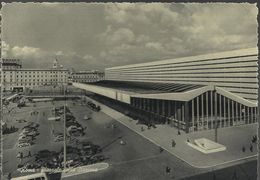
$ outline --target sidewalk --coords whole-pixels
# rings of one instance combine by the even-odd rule
[[[195,139],[204,137],[214,141],[214,130],[208,130],[191,133],[187,134],[181,131],[181,135],[178,135],[178,130],[167,125],[157,125],[155,129],[153,128],[149,129],[145,126],[140,124],[135,124],[138,122],[130,118],[117,111],[106,106],[92,99],[91,100],[100,106],[103,112],[126,126],[140,135],[157,145],[161,147],[170,153],[184,161],[190,165],[197,168],[212,168],[218,166],[226,166],[229,164],[238,163],[236,162],[251,159],[255,159],[257,152],[257,148],[256,144],[253,144],[253,152],[249,152],[249,148],[251,141],[252,136],[257,134],[257,124],[253,124],[242,126],[233,127],[218,129],[218,143],[226,146],[227,150],[225,151],[209,154],[204,154],[198,151],[187,145],[187,137],[191,142]],[[175,147],[170,146],[173,138],[176,143]],[[242,152],[242,146],[246,146],[246,152]],[[142,126],[144,127],[144,131],[140,131]]]

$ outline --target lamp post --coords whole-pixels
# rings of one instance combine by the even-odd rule
[[[64,153],[63,151],[64,157],[64,171],[66,168],[66,108],[67,104],[66,99],[66,92],[65,85],[63,85],[64,96],[65,100],[64,109]]]
[[[1,79],[1,84],[0,89],[1,87],[0,92],[1,90],[0,95],[0,109],[1,107],[0,114],[0,163],[3,164],[1,163],[2,161],[3,147],[2,143],[3,144],[2,126],[3,118],[3,79],[4,81],[3,74],[3,61],[2,58],[0,63]],[[3,170],[2,166],[1,164],[0,166],[0,178],[1,178]]]

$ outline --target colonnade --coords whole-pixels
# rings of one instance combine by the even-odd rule
[[[214,91],[208,91],[196,97],[190,101],[176,101],[156,99],[136,98],[131,98],[131,106],[139,110],[144,113],[150,113],[152,122],[155,120],[163,122],[167,122],[172,125],[188,132],[202,130],[224,127],[233,126],[243,124],[255,123],[257,120],[257,107],[249,107],[239,103],[226,97],[219,94]]]

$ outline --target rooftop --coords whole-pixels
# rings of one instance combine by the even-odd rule
[[[204,85],[188,84],[167,83],[162,83],[142,82],[136,82],[120,81],[102,80],[104,81],[100,81],[92,83],[87,83],[87,84],[100,86],[110,88],[117,89],[122,91],[126,91],[143,94],[152,93],[157,93],[184,92],[199,88],[204,87]]]

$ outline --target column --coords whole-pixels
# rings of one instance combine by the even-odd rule
[[[234,115],[235,117],[234,110],[234,101],[232,99],[232,125],[234,125]]]
[[[157,114],[160,114],[160,102],[159,101],[161,100],[158,99],[156,100],[157,104],[157,112],[156,110]]]
[[[209,106],[208,97],[208,90],[206,93],[206,128],[208,129],[209,128],[208,125],[209,113],[209,109],[208,104]]]
[[[181,121],[184,122],[185,121],[184,110],[184,104],[182,102],[181,107],[182,116]]]
[[[214,128],[218,127],[218,116],[217,118],[218,114],[217,109],[217,103],[218,105],[217,100],[217,94],[215,91],[215,96],[214,100],[215,104],[214,102],[215,106],[215,111],[214,124],[215,127]]]
[[[171,115],[171,111],[172,113],[171,108],[171,102],[173,101],[168,101],[168,117],[172,116]]]
[[[213,113],[213,92],[212,90],[210,95],[211,97],[210,96],[211,102],[211,119],[210,117],[211,121],[211,128],[210,126],[211,129],[214,128],[213,125],[214,111]]]
[[[165,109],[166,111],[165,104],[165,100],[161,100],[162,104],[162,115],[165,116],[166,116]]]
[[[230,99],[228,99],[228,126],[230,126]]]
[[[222,127],[223,127],[222,120],[222,104],[221,95],[219,95],[219,118],[220,116],[219,121],[220,121],[219,125]]]
[[[254,110],[255,111],[254,113],[255,119],[254,117],[254,122],[257,122],[258,120],[257,111],[257,107],[255,107]]]
[[[146,99],[146,111],[150,112],[150,106],[149,99]]]
[[[204,125],[204,94],[202,94],[201,97],[201,108],[202,112],[201,110],[202,121],[202,125],[203,129],[205,128]]]
[[[226,98],[227,97],[223,96],[223,99],[224,103],[223,101],[224,107],[224,126],[226,126],[227,119],[226,118]]]
[[[250,107],[247,107],[247,118],[248,124],[251,123],[250,118],[250,111],[249,113]]]
[[[179,102],[175,101],[174,102],[173,106],[174,104],[174,109],[173,107],[174,111],[173,115],[174,119],[177,119],[177,103]]]
[[[239,118],[238,117],[238,103],[236,102],[235,101],[236,105],[236,118],[235,119],[237,124],[239,122],[237,122]]]
[[[192,104],[192,129],[194,132],[194,100],[193,98],[191,102]]]
[[[199,124],[199,97],[200,96],[196,97],[197,107],[197,115],[196,113],[197,117],[196,120],[197,118],[196,122],[197,121],[196,125],[197,123],[198,130],[200,125]]]
[[[240,102],[239,107],[239,118],[240,124],[244,123],[242,121],[242,106]]]
[[[253,123],[254,122],[253,118],[254,120],[253,114],[254,116],[253,111],[253,107],[250,108],[251,111],[250,116],[250,120],[251,118],[250,122]]]
[[[185,102],[183,108],[184,106],[184,110],[185,114],[184,116],[185,120],[184,118],[185,124],[185,132],[188,133],[189,131],[190,123],[189,110],[190,112],[189,107],[189,102]]]
[[[178,102],[177,115],[177,120],[178,124],[177,125],[179,130],[180,125],[179,127],[180,124],[178,123],[181,121],[182,117],[182,107],[181,105],[180,107]]]
[[[244,120],[245,124],[247,124],[246,117],[246,106],[244,106],[243,115],[244,113]]]

